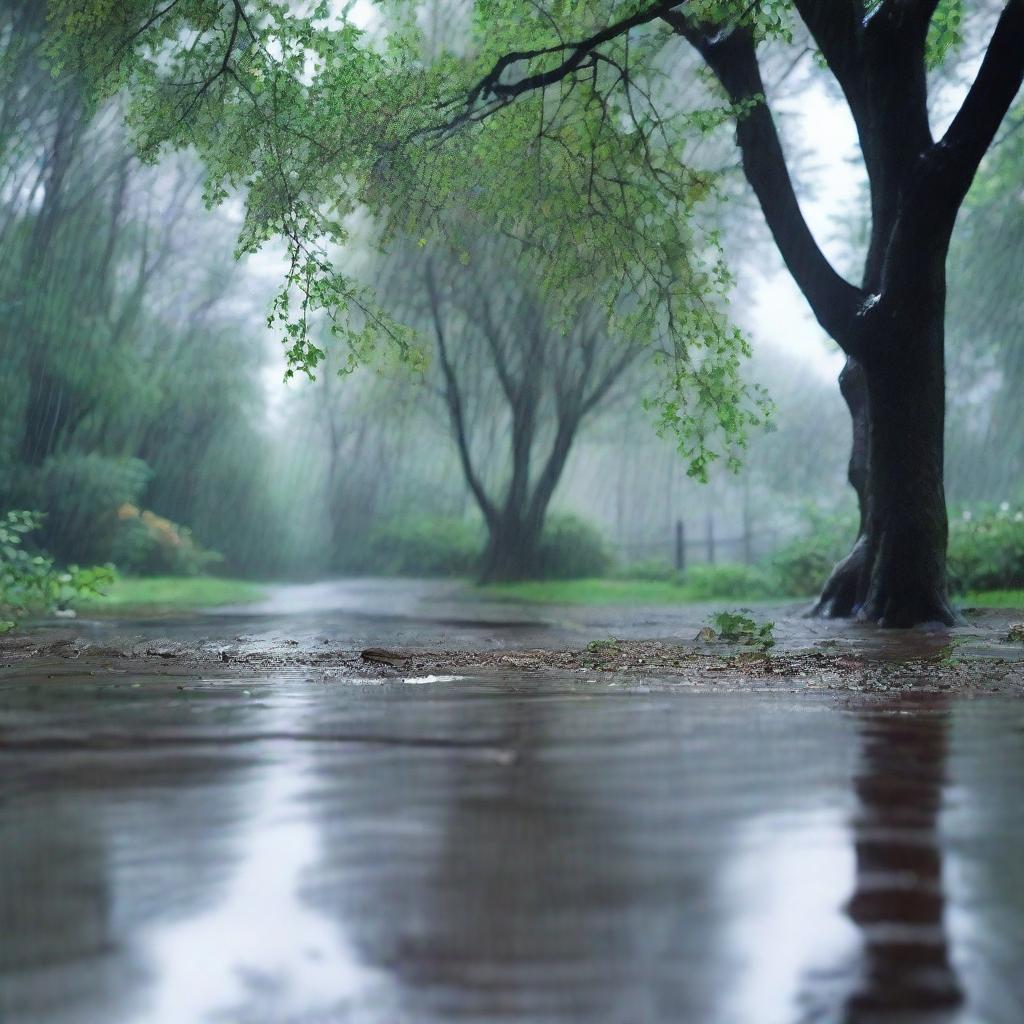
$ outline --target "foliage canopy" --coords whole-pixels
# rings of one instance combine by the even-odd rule
[[[326,353],[314,340],[312,319],[326,314],[351,367],[368,359],[382,338],[416,364],[422,357],[413,332],[385,314],[373,295],[346,271],[338,252],[366,216],[385,244],[398,232],[473,257],[460,223],[513,236],[545,278],[549,304],[567,318],[584,298],[601,304],[610,330],[627,344],[644,343],[662,371],[649,401],[661,430],[676,435],[693,475],[704,478],[711,461],[725,454],[733,465],[751,427],[762,422],[769,403],[739,375],[749,345],[721,311],[731,282],[717,233],[698,213],[719,194],[719,173],[701,166],[695,150],[702,136],[744,111],[708,96],[687,102],[679,80],[683,44],[658,17],[676,5],[610,0],[532,5],[504,0],[483,0],[451,9],[449,39],[433,39],[421,2],[380,3],[372,30],[354,23],[349,5],[340,15],[326,2],[292,4],[267,0],[50,0],[51,52],[58,73],[77,72],[94,104],[126,90],[131,98],[129,120],[139,151],[152,160],[169,148],[195,148],[207,168],[206,201],[212,205],[241,196],[247,209],[238,254],[253,253],[274,238],[284,240],[289,271],[268,318],[287,343],[288,374],[314,371]],[[708,22],[745,22],[761,37],[789,37],[789,4],[701,0],[687,7]],[[571,42],[609,30],[599,52]]]

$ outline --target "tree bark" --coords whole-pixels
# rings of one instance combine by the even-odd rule
[[[945,398],[944,339],[945,284],[942,253],[935,253],[928,261],[932,268],[863,316],[867,338],[860,361],[849,360],[840,382],[854,423],[849,478],[860,499],[861,517],[859,536],[850,554],[836,566],[813,612],[826,617],[856,616],[889,627],[904,627],[931,622],[953,625],[959,621],[947,597],[946,547],[948,530],[943,477]]]
[[[523,515],[507,512],[494,521],[488,532],[488,540],[481,564],[480,583],[512,582],[537,578],[539,566],[539,551],[542,528]]]
[[[850,413],[852,428],[851,454],[848,466],[848,480],[858,497],[859,519],[857,539],[849,554],[836,565],[824,587],[818,601],[810,612],[812,617],[845,618],[858,614],[866,596],[868,579],[867,566],[868,542],[867,534],[868,514],[868,455],[869,433],[867,402],[867,385],[864,369],[858,361],[851,357],[847,361],[839,378],[840,389]]]
[[[944,358],[944,274],[938,266],[926,294],[919,291],[898,297],[894,305],[900,314],[891,322],[893,338],[877,337],[878,344],[868,345],[863,363],[866,386],[869,456],[867,470],[866,589],[858,616],[888,627],[907,627],[932,621],[952,625],[959,621],[947,598],[946,551],[948,528],[943,478],[945,401]]]

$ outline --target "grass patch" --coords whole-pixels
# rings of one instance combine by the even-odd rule
[[[992,590],[966,594],[958,602],[965,608],[976,607],[1024,609],[1024,590],[1018,589],[1011,590]]]
[[[781,595],[766,597],[763,589],[746,593],[730,591],[728,595],[709,594],[706,585],[693,586],[668,580],[587,578],[572,580],[544,580],[484,585],[476,589],[481,595],[499,601],[546,604],[585,605],[662,605],[721,604],[726,600],[738,604],[761,604],[812,599],[806,595]],[[1024,588],[974,592],[956,597],[957,604],[966,608],[1024,609]]]
[[[190,577],[122,577],[109,587],[105,595],[78,601],[78,607],[84,611],[122,613],[135,610],[150,613],[165,611],[177,611],[231,604],[249,603],[261,600],[266,594],[259,585],[250,582],[206,576]]]
[[[604,605],[672,605],[720,603],[722,599],[709,596],[686,585],[670,581],[587,578],[589,579],[527,581],[486,585],[479,588],[481,595],[500,601],[551,604]],[[766,598],[762,594],[736,595],[729,600],[764,603]]]

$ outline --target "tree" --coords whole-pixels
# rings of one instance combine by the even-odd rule
[[[259,512],[241,491],[256,477],[261,440],[255,419],[262,398],[256,363],[265,342],[257,332],[237,330],[236,273],[223,240],[223,218],[202,218],[200,167],[184,154],[157,168],[141,167],[125,134],[117,106],[90,113],[78,83],[68,78],[55,81],[38,50],[46,27],[46,10],[32,0],[0,0],[0,390],[0,508],[39,508],[46,512],[39,538],[60,560],[108,559],[118,505],[137,502],[196,528],[205,542],[223,546],[238,566],[239,508],[248,509],[247,524],[256,522]]]
[[[1024,0],[1005,0],[978,75],[946,133],[936,142],[928,119],[926,65],[955,36],[956,0],[630,0],[578,5],[475,4],[465,52],[425,61],[411,2],[380,40],[344,21],[328,28],[326,2],[302,16],[265,0],[150,1],[50,0],[58,59],[73,60],[99,96],[127,86],[136,99],[133,122],[145,152],[195,144],[210,168],[210,199],[247,189],[249,219],[240,247],[249,251],[273,235],[285,237],[291,257],[289,285],[274,305],[295,367],[309,368],[323,355],[304,330],[310,309],[328,306],[357,358],[381,331],[403,348],[409,338],[380,316],[331,259],[329,245],[346,240],[345,216],[366,205],[394,228],[437,231],[440,212],[454,205],[530,244],[566,309],[597,284],[611,328],[652,344],[664,333],[670,339],[663,386],[654,398],[662,427],[676,431],[693,473],[703,476],[711,459],[741,444],[759,412],[747,403],[737,368],[746,344],[717,311],[729,285],[713,233],[701,230],[700,210],[715,194],[715,178],[693,159],[690,141],[732,119],[744,169],[780,253],[820,324],[849,356],[842,384],[855,424],[850,477],[861,498],[861,537],[825,588],[818,610],[831,616],[854,613],[890,627],[956,619],[946,596],[946,512],[943,485],[945,261],[956,212],[1024,77]],[[761,78],[760,48],[790,40],[798,16],[842,91],[858,129],[871,189],[871,240],[860,284],[846,281],[825,258],[804,219]],[[719,104],[694,110],[674,103],[672,40],[686,40],[718,82]],[[621,324],[615,315],[628,297],[634,308]]]
[[[431,376],[442,403],[465,482],[484,520],[488,538],[479,574],[487,582],[531,578],[540,572],[540,544],[548,508],[581,428],[605,406],[639,355],[639,347],[608,337],[599,309],[582,307],[570,323],[559,327],[546,309],[539,282],[533,281],[516,243],[478,237],[465,265],[456,253],[420,255],[413,250],[400,250],[392,260],[393,270],[385,279],[394,311],[432,341]]]

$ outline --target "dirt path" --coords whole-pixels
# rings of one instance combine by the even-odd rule
[[[706,690],[777,690],[830,692],[919,692],[1024,694],[1024,662],[1018,660],[1018,645],[1007,644],[1007,656],[975,656],[954,644],[942,645],[931,655],[907,658],[881,658],[843,649],[827,641],[814,650],[760,653],[742,645],[711,641],[690,641],[607,639],[573,647],[481,650],[438,647],[347,647],[325,641],[318,645],[237,637],[228,642],[137,641],[97,642],[75,635],[56,636],[27,634],[0,642],[0,678],[42,679],[71,676],[94,677],[132,675],[182,677],[198,675],[232,679],[282,674],[324,681],[383,679],[459,674],[502,676],[575,677],[581,682],[607,681]]]

